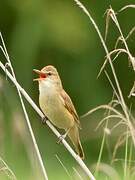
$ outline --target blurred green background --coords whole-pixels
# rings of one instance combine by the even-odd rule
[[[68,0],[25,0],[21,1],[13,0],[0,0],[0,31],[2,32],[18,81],[38,105],[38,84],[33,81],[34,76],[33,68],[40,69],[50,63],[56,67],[62,79],[64,88],[68,92],[72,99],[79,115],[80,116],[96,106],[109,103],[112,97],[112,90],[108,81],[103,73],[98,80],[97,76],[104,59],[105,53],[98,36],[93,26],[86,15],[78,8],[74,1]],[[21,108],[18,96],[14,85],[8,80],[6,82],[4,73],[0,70],[0,155],[7,163],[19,180],[30,179],[42,179],[30,136]],[[79,167],[62,145],[58,145],[56,138],[48,127],[41,124],[38,116],[26,101],[27,109],[35,136],[50,179],[70,179],[56,157],[56,153],[75,180],[77,179],[72,167],[74,167],[79,171]],[[82,129],[80,133],[81,139],[86,156],[85,163],[92,169],[93,164],[97,162],[103,134],[103,127],[96,131],[95,130],[98,123],[103,117],[103,112],[98,112],[86,118],[81,118]],[[91,13],[101,32],[104,36],[105,30],[105,18],[104,14],[109,5],[116,11],[128,4],[133,4],[135,0],[106,0],[102,1],[82,0],[84,4]],[[134,103],[134,99],[126,99],[134,82],[134,74],[125,55],[121,55],[115,63],[116,72],[118,76],[123,93],[128,104]],[[135,13],[134,9],[128,9],[118,14],[117,16],[125,37],[134,25]],[[105,146],[102,158],[102,162],[106,163],[110,163],[112,153],[118,134],[117,132],[108,137],[109,149]],[[110,51],[114,49],[115,42],[119,36],[118,30],[111,21],[107,38],[107,46]],[[128,44],[131,52],[134,56],[135,48],[135,35],[128,39]],[[0,170],[0,179],[8,179],[4,172]],[[0,53],[0,60],[5,64],[6,61],[2,53]],[[124,147],[119,152],[119,158],[123,158]],[[119,164],[119,174],[122,170],[122,162],[114,164],[117,166]]]

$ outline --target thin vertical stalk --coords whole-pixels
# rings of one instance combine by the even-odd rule
[[[1,62],[0,60],[0,66],[1,68],[7,75],[14,84],[16,86],[17,86],[22,95],[23,95],[28,102],[39,115],[41,118],[42,120],[44,117],[44,115],[38,107],[30,97],[27,93],[20,85],[16,80],[11,74],[8,70],[5,70],[5,67]],[[84,171],[89,178],[89,179],[94,180],[95,180],[95,178],[91,172],[81,158],[77,155],[66,141],[65,139],[62,139],[62,142],[66,149],[67,149],[77,162]],[[47,120],[46,123],[57,137],[60,138],[61,136],[61,135],[56,129],[50,122],[51,121]]]
[[[99,37],[104,49],[108,60],[111,68],[112,72],[116,85],[119,95],[119,96],[121,103],[120,103],[122,107],[124,113],[128,123],[130,131],[134,146],[135,146],[135,140],[134,129],[129,117],[129,116],[126,104],[121,90],[117,76],[112,62],[109,52],[104,40],[98,27],[91,15],[83,4],[78,0],[74,0],[76,3],[88,17],[93,25]]]
[[[33,132],[30,122],[29,117],[26,110],[22,97],[22,96],[18,87],[16,85],[17,90],[20,100],[24,114],[27,124],[32,140],[34,147],[39,163],[43,176],[45,180],[48,180],[47,172],[46,172],[43,162],[38,146]],[[2,42],[3,48],[1,45],[1,49],[3,53],[4,54],[6,59],[8,63],[8,65],[11,69],[12,74],[15,80],[16,80],[16,77],[11,63],[7,50],[5,45],[4,40],[1,33],[0,32],[0,37]],[[5,71],[7,71],[6,68]]]

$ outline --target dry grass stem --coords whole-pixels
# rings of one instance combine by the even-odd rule
[[[128,148],[129,142],[129,137],[131,137],[131,141],[134,149],[135,147],[135,119],[129,110],[122,92],[121,87],[118,80],[114,65],[114,61],[116,61],[121,53],[125,53],[129,60],[131,64],[134,71],[135,71],[135,58],[131,53],[128,46],[127,41],[131,35],[135,32],[135,25],[126,36],[124,36],[117,18],[117,14],[110,5],[106,12],[105,11],[106,17],[106,23],[104,39],[96,23],[90,13],[80,0],[73,0],[76,4],[86,15],[89,19],[96,31],[105,52],[105,59],[103,64],[100,69],[99,73],[97,77],[99,77],[103,71],[104,72],[112,88],[113,93],[113,97],[110,103],[108,104],[98,106],[89,111],[80,118],[83,118],[99,110],[105,110],[104,116],[97,125],[96,130],[105,122],[102,141],[99,154],[97,163],[95,167],[95,176],[97,177],[99,171],[103,172],[106,176],[115,179],[120,179],[120,178],[116,171],[110,166],[101,162],[102,155],[107,135],[111,135],[112,131],[121,126],[125,128],[124,129],[118,138],[113,151],[111,164],[120,159],[116,159],[116,155],[119,148],[121,146],[125,143],[124,171],[124,178],[135,176],[134,168],[131,173],[131,167],[127,165],[128,159],[131,163],[132,153],[132,146],[130,151]],[[2,46],[0,48],[4,55],[7,61],[6,66],[5,66],[0,62],[0,66],[5,73],[15,85],[17,89],[20,99],[25,116],[32,138],[39,160],[45,179],[47,179],[47,175],[37,146],[31,126],[29,120],[23,101],[22,94],[25,98],[42,119],[44,118],[44,114],[40,110],[27,93],[19,84],[16,79],[14,71],[2,36],[0,33],[0,37],[2,42]],[[110,20],[112,20],[114,25],[118,30],[119,34],[117,39],[113,50],[109,52],[108,48],[105,42],[107,38],[109,27]],[[66,139],[62,139],[62,143],[63,143],[65,147],[70,153],[81,167],[90,179],[95,180],[95,178],[91,172],[77,154],[73,150],[65,140]],[[58,138],[61,136],[60,134],[51,123],[47,119],[46,123]],[[72,179],[70,174],[58,156],[56,154],[56,157],[64,169],[69,178]],[[135,8],[135,4],[130,4],[132,5],[127,5],[120,9],[118,13],[123,11],[129,8]],[[111,79],[109,75],[105,69],[107,62],[109,64],[113,78]],[[128,97],[135,96],[135,81],[133,86]],[[109,123],[112,120],[116,120],[117,124],[116,122],[110,129]],[[74,169],[75,173],[77,174],[79,179],[83,179],[79,173]],[[119,42],[122,43],[122,48],[118,48]],[[11,74],[7,69],[9,66],[11,70]],[[128,171],[132,174],[129,177]],[[4,170],[4,166],[3,168],[0,170]]]
[[[135,25],[130,31],[126,37],[125,38],[126,42],[130,37],[135,31]],[[115,44],[115,48],[113,49],[116,49],[120,41],[123,45],[123,40],[121,36],[120,35],[117,39],[116,43]]]
[[[104,71],[107,78],[113,90],[113,94],[116,96],[118,101],[121,106],[122,106],[122,103],[118,93],[114,85],[113,84],[113,83],[107,72],[108,71]]]
[[[126,37],[125,40],[128,40],[131,35],[135,32],[135,25],[130,31]]]
[[[127,110],[127,106],[126,106],[124,98],[119,84],[115,70],[112,63],[111,57],[110,57],[108,49],[102,36],[99,29],[94,20],[83,4],[78,0],[74,0],[77,4],[89,18],[97,32],[98,35],[105,50],[106,54],[107,57],[112,71],[112,75],[113,74],[117,89],[118,89],[119,98],[121,103],[122,107],[123,110],[129,125],[131,134],[133,141],[135,147],[135,140],[134,129],[132,123],[130,121],[129,115]],[[125,40],[122,33],[118,22],[114,12],[112,8],[110,8],[110,15],[113,20],[119,29],[121,36],[123,39],[124,43],[126,47],[127,52],[130,57],[130,59],[132,59],[133,60],[128,48]]]
[[[69,172],[63,163],[60,159],[58,155],[56,154],[55,156],[59,162],[66,173],[68,177],[72,180],[73,180],[73,179]]]
[[[9,178],[13,180],[17,180],[17,179],[14,173],[9,167],[5,161],[0,157],[0,162],[2,165],[2,167],[0,167],[0,172],[3,171]]]
[[[20,100],[24,114],[24,116],[26,120],[28,128],[29,131],[31,136],[34,147],[37,157],[41,170],[43,174],[44,179],[47,180],[48,180],[47,172],[46,172],[42,159],[37,143],[30,123],[29,117],[26,110],[22,97],[20,90],[18,87],[19,86],[16,86],[17,90]],[[5,57],[7,61],[6,66],[8,62],[8,64],[9,68],[10,67],[12,74],[12,75],[16,82],[16,77],[11,63],[7,50],[5,45],[4,40],[1,33],[0,32],[0,37],[2,42],[2,46],[0,46],[2,51],[3,52],[4,52]],[[5,68],[5,72],[7,76],[7,68]]]
[[[116,144],[115,145],[112,157],[112,159],[111,163],[112,165],[115,160],[115,157],[118,149],[123,143],[124,145],[124,141],[125,142],[127,137],[127,133],[128,133],[128,137],[129,136],[129,132],[124,132],[124,133],[121,134],[118,139]]]
[[[135,96],[134,92],[135,94],[135,81],[133,85],[133,86],[128,96],[129,99],[131,96]]]
[[[131,5],[127,5],[120,9],[119,12],[126,10],[128,8],[135,8],[135,5],[133,4],[129,4]]]
[[[110,53],[109,51],[109,56],[114,55],[112,54],[118,53],[116,55],[112,60],[112,62],[114,62],[118,56],[122,53],[126,53],[127,55],[127,51],[124,49],[116,49],[112,50]],[[97,77],[98,79],[99,77],[104,69],[105,69],[105,67],[108,61],[108,57],[106,55],[105,60],[102,66],[101,67]]]
[[[128,129],[127,131],[129,137],[131,134],[133,144],[135,148],[135,130],[133,125],[134,118],[129,111],[124,98],[115,70],[113,63],[113,62],[119,55],[119,54],[124,52],[125,53],[129,56],[128,57],[132,65],[134,71],[135,69],[135,59],[130,52],[127,44],[126,39],[123,34],[118,21],[117,18],[116,14],[112,8],[111,6],[107,11],[106,24],[105,36],[105,40],[106,40],[108,32],[109,24],[110,19],[112,19],[118,29],[120,36],[118,40],[117,39],[116,47],[118,43],[121,40],[124,45],[124,48],[122,49],[114,49],[113,51],[109,52],[104,40],[97,25],[91,15],[82,3],[78,0],[74,0],[84,13],[86,14],[96,30],[102,44],[104,48],[106,55],[106,59],[102,67],[101,68],[99,75],[101,75],[100,74],[104,68],[107,62],[109,62],[109,63],[114,80],[114,84],[113,82],[110,78],[106,71],[105,72],[105,73],[107,77],[118,101],[122,111],[122,113],[120,113],[120,117],[122,116],[120,123],[118,123],[115,127],[114,125],[114,129],[120,125],[124,123],[125,126],[126,124]],[[116,114],[119,115],[119,111],[107,105],[101,105],[89,111],[81,117],[85,117],[96,111],[100,109],[109,109],[110,111],[117,112]],[[99,165],[101,158],[102,151],[104,144],[105,138],[105,134],[103,137],[101,146],[100,151],[99,158],[97,163],[97,167],[99,167]],[[128,5],[121,10],[123,10],[129,7],[135,8],[134,7],[134,5]],[[129,33],[128,35],[131,35],[134,31],[134,29],[132,29]],[[116,55],[113,60],[111,57],[115,52],[116,54]],[[120,141],[116,146],[116,147],[115,151],[119,145],[122,143]],[[127,140],[127,136],[125,137],[126,134],[124,134],[124,138]],[[106,125],[108,122],[109,121],[106,121]],[[105,120],[103,119],[101,123]],[[126,167],[125,169],[125,174],[126,172]],[[132,93],[133,96],[135,93]],[[104,119],[107,120],[107,118]],[[127,151],[127,146],[126,149]]]
[[[84,180],[84,179],[80,174],[77,169],[73,167],[73,169],[75,173],[75,175],[78,177],[76,179],[78,180],[79,177],[80,180]]]
[[[121,178],[120,179],[119,175],[115,169],[109,165],[105,163],[100,163],[99,167],[99,171],[107,176],[105,176],[106,178],[104,179],[115,180],[120,180]]]
[[[125,121],[127,120],[125,119],[124,118],[124,117],[117,115],[109,115],[105,117],[98,123],[98,124],[95,130],[98,130],[100,126],[104,123],[104,121],[111,119],[114,120],[115,117],[115,121],[117,119],[119,119],[117,120],[122,119],[122,121],[126,120]]]
[[[109,14],[112,19],[117,27],[119,31],[121,37],[121,41],[122,39],[124,46],[125,44],[125,48],[129,57],[130,60],[134,70],[135,70],[135,59],[130,52],[127,44],[126,39],[125,39],[120,26],[118,20],[116,16],[116,14],[112,8],[111,7],[108,11]]]
[[[41,118],[42,120],[44,117],[44,115],[38,107],[26,92],[19,84],[16,80],[11,74],[8,70],[6,71],[7,75],[14,84],[16,86],[17,86],[22,95],[23,95],[28,102],[39,115]],[[95,180],[94,176],[92,174],[88,168],[82,160],[73,150],[70,146],[65,140],[66,139],[62,139],[62,143],[63,143],[65,147],[70,153],[78,163],[87,175],[91,180]],[[46,123],[58,138],[62,136],[61,135],[56,129],[50,122],[50,121],[47,120]],[[5,73],[5,67],[1,62],[0,60],[0,66]]]
[[[127,126],[127,122],[124,122],[123,119],[121,120],[113,126],[110,130],[111,132],[118,127],[118,126],[123,125]]]
[[[101,105],[99,106],[98,106],[89,111],[85,114],[81,116],[81,118],[85,118],[87,116],[97,111],[98,110],[105,109],[106,110],[107,109],[113,112],[119,116],[122,117],[123,116],[119,111],[108,105]]]

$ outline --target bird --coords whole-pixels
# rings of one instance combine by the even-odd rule
[[[83,158],[84,160],[84,152],[81,143],[79,133],[79,129],[81,129],[81,125],[79,119],[79,117],[77,113],[70,97],[66,92],[63,87],[60,77],[57,70],[54,66],[50,65],[48,65],[41,69],[42,70],[33,69],[34,72],[39,75],[39,77],[35,79],[32,80],[34,81],[38,81],[39,85],[39,103],[40,107],[44,114],[51,122],[55,126],[60,129],[64,129],[65,130],[65,134],[63,136],[64,138],[68,135],[75,148],[75,150],[82,160]]]

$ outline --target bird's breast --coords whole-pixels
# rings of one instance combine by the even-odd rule
[[[54,87],[48,86],[42,90],[40,86],[40,88],[39,103],[41,108],[44,113],[54,125],[60,128],[67,129],[73,126],[74,125],[74,121],[73,117],[67,109],[65,108],[64,103],[63,104],[61,97],[60,99],[60,95],[57,90]]]

